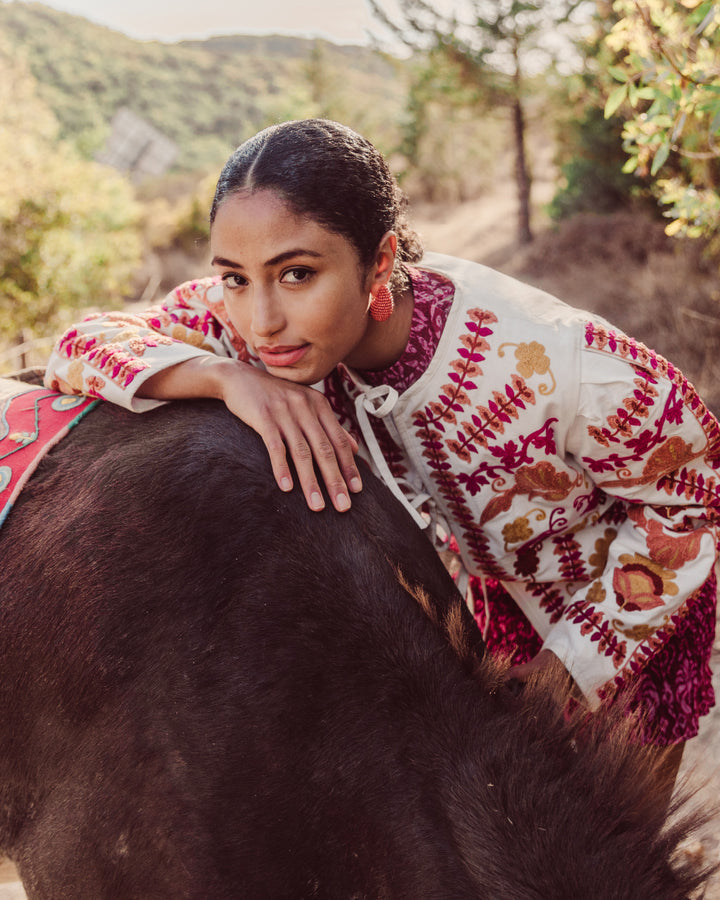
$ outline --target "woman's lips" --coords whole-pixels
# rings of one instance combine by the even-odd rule
[[[280,367],[293,365],[299,361],[309,348],[309,343],[298,346],[264,347],[258,347],[255,352],[266,366]]]

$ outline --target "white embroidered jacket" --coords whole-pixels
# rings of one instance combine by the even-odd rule
[[[455,284],[455,299],[434,357],[425,373],[404,393],[385,404],[386,422],[399,448],[393,463],[419,488],[430,494],[452,529],[468,572],[499,577],[552,651],[563,661],[592,706],[639,670],[672,633],[691,596],[710,575],[717,555],[719,506],[720,427],[690,385],[672,365],[598,319],[571,308],[547,294],[480,265],[429,253],[419,266],[446,276]],[[248,358],[245,346],[227,319],[220,286],[206,279],[176,288],[160,309],[136,317],[118,313],[92,317],[60,338],[48,367],[47,386],[93,394],[139,411],[158,403],[134,397],[139,384],[160,369],[205,352]],[[352,398],[367,388],[356,377],[342,381]]]

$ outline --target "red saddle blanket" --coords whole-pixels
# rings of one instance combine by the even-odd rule
[[[67,434],[70,429],[89,411],[101,401],[83,396],[71,396],[36,387],[28,387],[21,382],[17,382],[18,393],[13,396],[5,396],[0,399],[0,526],[4,522],[20,492],[44,455]],[[7,387],[9,381],[3,380],[3,387]]]

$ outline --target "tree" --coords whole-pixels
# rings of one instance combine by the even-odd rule
[[[467,87],[462,73],[456,64],[440,51],[434,49],[403,62],[402,77],[407,84],[404,115],[400,123],[401,140],[397,148],[399,158],[394,159],[394,167],[403,186],[412,197],[430,201],[459,202],[473,197],[494,184],[496,163],[506,147],[505,124],[500,113],[487,107],[479,117],[475,89]]]
[[[63,320],[65,312],[98,302],[107,303],[108,295],[120,300],[140,259],[141,247],[137,229],[138,211],[131,187],[118,173],[80,158],[76,150],[57,140],[58,122],[38,97],[33,79],[21,58],[0,44],[0,180],[4,186],[0,199],[0,337],[7,340],[26,332],[34,336],[55,332]]]
[[[546,62],[552,52],[552,41],[564,26],[573,22],[573,16],[587,0],[551,0],[544,2],[528,2],[524,0],[465,0],[459,12],[446,16],[425,0],[397,0],[397,14],[388,13],[380,0],[369,0],[377,19],[407,46],[427,52],[441,53],[454,63],[466,86],[472,86],[478,110],[501,105],[509,111],[512,125],[515,162],[514,173],[518,198],[518,240],[522,245],[532,241],[530,205],[531,179],[526,146],[526,104],[527,94],[526,69],[537,63],[533,56],[543,55]]]
[[[690,237],[709,236],[720,246],[720,6],[711,0],[682,0],[670,3],[665,0],[616,0],[614,9],[619,18],[607,39],[608,44],[618,55],[618,62],[610,71],[618,84],[607,100],[605,114],[623,113],[625,120],[623,134],[625,151],[629,154],[624,170],[655,178],[655,195],[672,220],[666,229],[669,234],[683,234]]]
[[[556,80],[552,105],[557,111],[556,161],[561,173],[558,188],[549,208],[552,219],[565,218],[580,212],[608,213],[625,208],[651,208],[656,205],[644,180],[622,169],[626,158],[622,140],[624,121],[618,114],[604,116],[604,108],[609,94],[617,84],[609,73],[617,59],[616,54],[607,46],[606,37],[617,20],[612,11],[611,2],[600,1],[588,30],[577,43],[577,52],[582,65],[569,76]]]

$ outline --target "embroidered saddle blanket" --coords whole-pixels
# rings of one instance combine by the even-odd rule
[[[22,489],[45,454],[63,438],[84,416],[101,401],[84,396],[72,396],[59,393],[11,378],[0,378],[0,526],[3,524]]]

